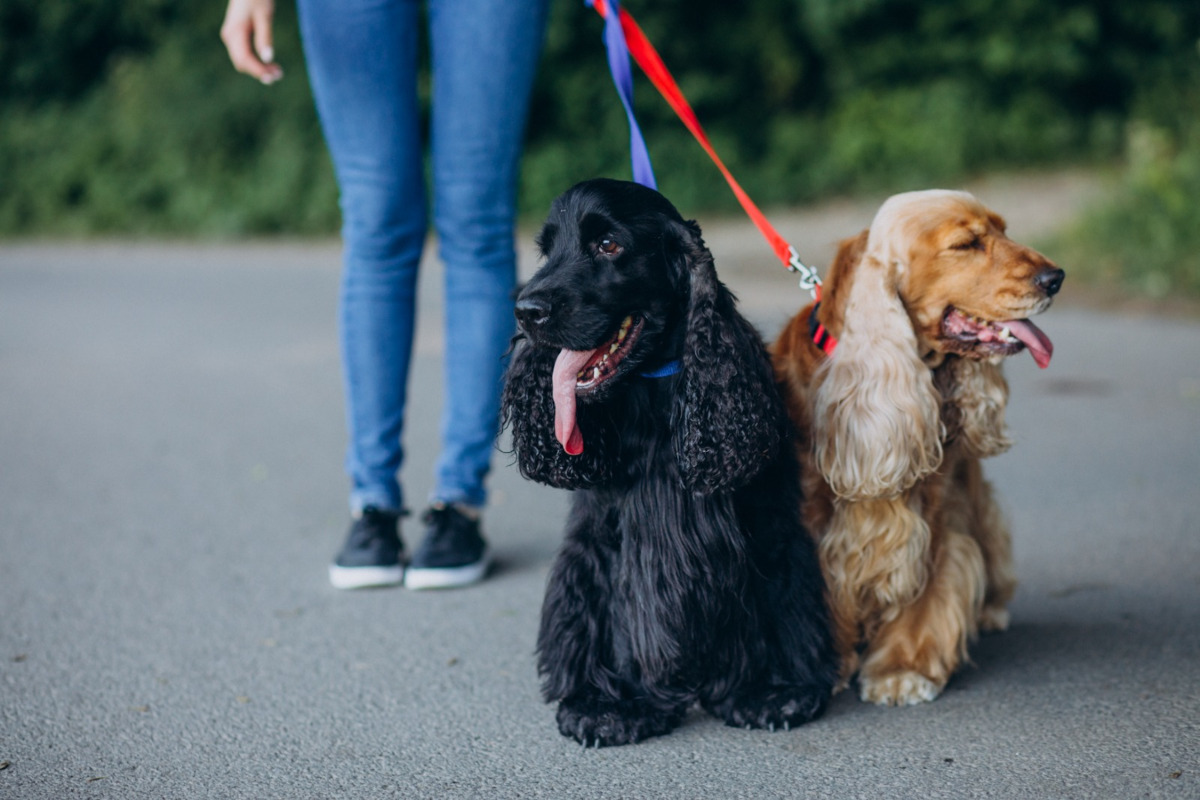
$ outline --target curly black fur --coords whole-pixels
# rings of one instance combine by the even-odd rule
[[[558,702],[558,724],[562,734],[596,746],[634,742],[671,731],[695,702],[732,725],[775,728],[807,722],[822,713],[837,675],[815,547],[799,520],[800,498],[790,428],[762,342],[718,277],[695,222],[686,222],[663,196],[637,184],[595,179],[575,186],[556,200],[538,241],[547,262],[517,298],[521,326],[507,374],[502,404],[520,469],[527,478],[575,491],[562,548],[549,578],[537,644],[545,700]],[[556,438],[551,376],[559,350],[590,350],[606,343],[629,314],[642,320],[641,333],[609,379],[578,397],[577,420],[584,442],[582,453],[570,456]],[[666,378],[642,374],[677,358],[682,368]]]

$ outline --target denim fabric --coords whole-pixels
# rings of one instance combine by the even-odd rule
[[[414,329],[417,272],[428,225],[417,69],[421,3],[411,0],[298,0],[307,66],[322,127],[333,157],[343,218],[344,259],[338,307],[349,437],[345,468],[351,479],[351,507],[404,508],[404,497],[396,475],[405,457],[401,442]],[[427,9],[433,85],[430,143],[434,226],[445,271],[445,399],[432,499],[482,506],[496,429],[504,352],[514,328],[512,297],[516,276],[514,239],[515,189],[530,91],[541,47],[547,0],[429,0]]]

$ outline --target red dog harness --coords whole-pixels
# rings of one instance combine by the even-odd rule
[[[837,344],[837,339],[831,335],[818,318],[818,313],[820,306],[819,299],[813,306],[809,316],[809,331],[813,342],[828,356],[832,356]]]

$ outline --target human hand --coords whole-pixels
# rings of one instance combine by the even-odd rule
[[[265,85],[269,85],[283,78],[283,70],[274,62],[272,27],[275,0],[229,0],[226,15],[220,31],[220,36],[225,45],[232,63],[237,70],[257,79]]]

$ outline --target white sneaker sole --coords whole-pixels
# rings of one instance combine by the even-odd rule
[[[402,566],[385,566],[343,567],[332,563],[329,567],[329,580],[333,587],[339,589],[352,589],[401,585],[404,580],[404,570]]]
[[[460,567],[448,568],[419,568],[409,567],[404,576],[404,584],[407,589],[414,590],[434,589],[463,587],[479,582],[485,575],[491,564],[491,553],[486,553],[478,563]]]

